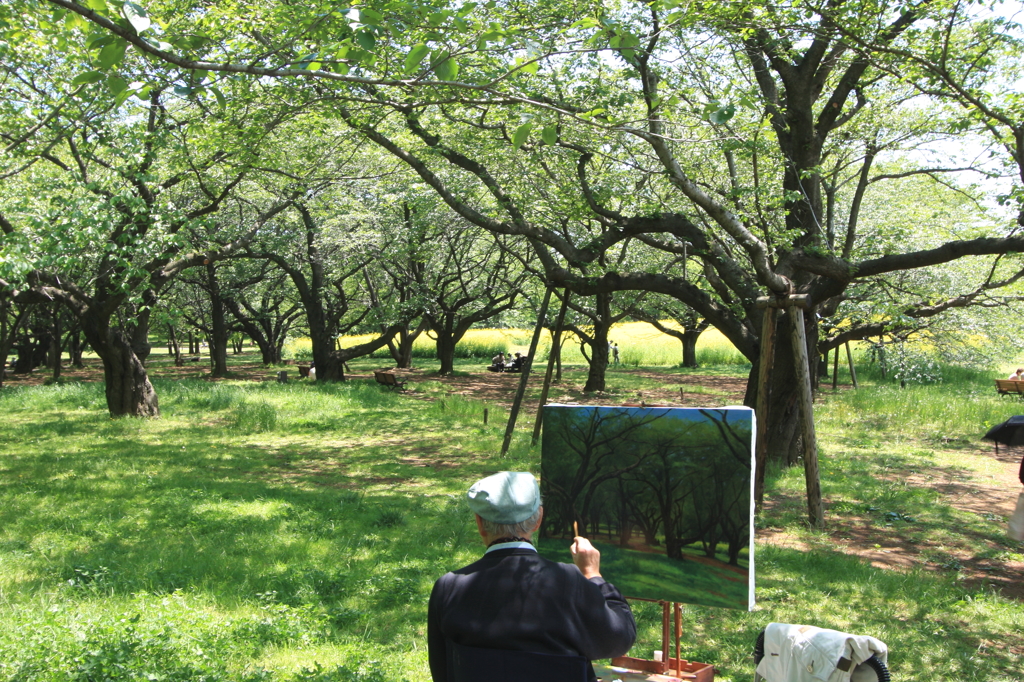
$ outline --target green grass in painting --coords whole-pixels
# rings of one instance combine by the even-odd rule
[[[625,595],[725,608],[746,609],[748,604],[748,583],[746,577],[724,565],[717,567],[698,562],[696,558],[681,561],[669,559],[665,555],[626,549],[609,543],[593,542],[601,553],[601,569],[603,577],[610,581]],[[544,539],[538,542],[538,552],[552,560],[566,562],[570,560],[566,547],[573,541],[564,539]]]
[[[482,549],[463,497],[470,482],[501,469],[539,471],[538,451],[530,448],[528,415],[506,459],[498,457],[505,411],[453,394],[439,382],[418,379],[410,395],[387,392],[366,379],[338,385],[185,381],[156,380],[163,416],[155,420],[109,419],[99,384],[0,389],[0,633],[0,682],[148,679],[265,682],[310,680],[372,682],[427,679],[425,625],[427,596],[436,576],[477,559]],[[987,426],[1021,410],[1019,403],[995,397],[990,379],[922,387],[865,386],[828,395],[818,408],[823,486],[834,531],[851,519],[921,548],[930,570],[883,570],[842,552],[842,538],[806,528],[799,498],[803,483],[799,469],[772,470],[767,496],[784,500],[758,523],[783,530],[812,548],[806,552],[770,544],[757,547],[757,610],[751,611],[684,606],[684,657],[716,664],[721,682],[751,679],[751,647],[758,630],[770,622],[801,622],[876,635],[888,643],[896,682],[1018,682],[1024,665],[1024,606],[983,586],[967,587],[944,552],[969,535],[979,556],[1010,560],[1024,554],[1024,547],[1005,538],[1003,520],[956,510],[929,487],[914,484],[916,475],[954,482],[992,475],[993,459],[977,457],[974,443]],[[641,633],[633,654],[648,658],[660,647],[660,606],[638,602],[634,607]],[[628,367],[608,373],[613,390],[640,391],[646,385]],[[614,552],[608,551],[606,569],[613,576]]]

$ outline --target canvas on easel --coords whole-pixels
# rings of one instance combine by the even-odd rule
[[[625,596],[738,609],[754,608],[753,500],[754,412],[747,408],[693,409],[689,408],[545,405],[541,473],[541,490],[545,512],[537,549],[548,558],[564,561],[568,546],[572,543],[574,524],[601,552],[602,572]]]

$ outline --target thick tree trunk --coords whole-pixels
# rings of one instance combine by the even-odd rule
[[[785,332],[791,325],[787,313],[779,315],[777,329],[782,331],[776,333],[773,363],[768,382],[768,415],[757,415],[758,419],[766,419],[767,459],[789,465],[797,463],[802,455],[801,417],[799,404],[801,392],[798,373],[795,368],[791,334]],[[744,404],[751,407],[756,406],[756,401],[759,364],[755,362],[748,377],[748,384]],[[805,327],[811,359],[817,357],[813,348],[817,338],[817,324],[814,314],[807,314]],[[816,360],[809,368],[813,382],[818,374]]]
[[[591,354],[587,381],[584,387],[584,392],[604,391],[606,387],[606,373],[609,352],[608,343],[608,335],[611,317],[610,312],[611,294],[597,294],[596,299],[597,312],[591,345]]]
[[[686,330],[683,332],[682,345],[682,366],[688,368],[697,368],[698,364],[696,358],[696,344],[703,330]]]
[[[108,410],[112,417],[130,416],[143,417],[159,417],[158,399],[142,362],[134,352],[130,338],[120,330],[110,329],[104,320],[82,319],[83,329],[90,344],[102,361],[104,368],[105,391]]]
[[[454,328],[453,321],[446,315],[442,320],[442,325],[434,326],[433,330],[436,335],[436,350],[440,365],[439,374],[444,376],[449,375],[454,371],[454,359],[455,351],[458,339]]]
[[[334,352],[335,340],[333,332],[326,326],[323,313],[318,304],[307,305],[307,318],[316,372],[316,382],[336,382],[345,380],[343,363],[339,356]]]

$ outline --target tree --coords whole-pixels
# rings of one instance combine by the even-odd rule
[[[157,398],[145,370],[150,313],[160,291],[183,270],[222,258],[244,245],[252,225],[259,226],[285,207],[285,203],[252,210],[241,230],[222,229],[199,251],[186,251],[184,235],[195,225],[211,219],[250,172],[260,139],[281,120],[281,109],[268,108],[256,114],[242,106],[212,111],[187,87],[162,80],[137,92],[133,100],[121,74],[100,80],[94,71],[74,73],[75,58],[53,55],[46,39],[64,40],[51,23],[35,21],[29,27],[38,31],[4,62],[8,81],[6,105],[21,110],[22,116],[4,120],[5,162],[17,168],[2,179],[4,190],[0,214],[5,268],[0,273],[0,287],[8,290],[16,301],[58,301],[75,316],[89,344],[103,361],[107,404],[111,415],[153,416],[159,413]],[[81,54],[87,64],[94,57],[102,66],[112,54],[100,47],[101,55]],[[132,68],[145,69],[143,64],[123,62],[121,73],[130,76]],[[38,121],[25,120],[28,112],[39,112]],[[101,34],[92,36],[102,44],[111,42]],[[124,59],[123,45],[112,50]]]
[[[524,239],[534,248],[549,286],[567,287],[584,296],[635,289],[674,296],[716,327],[754,364],[745,401],[754,404],[761,316],[754,300],[765,291],[781,296],[796,290],[821,307],[860,281],[975,256],[996,256],[1024,249],[1024,238],[1004,228],[922,249],[909,248],[875,257],[829,250],[826,160],[850,144],[845,136],[896,83],[904,82],[906,64],[920,64],[922,100],[913,106],[932,106],[935,97],[952,97],[979,111],[1014,149],[1015,120],[983,102],[978,82],[993,83],[987,42],[977,41],[977,58],[953,69],[945,46],[951,33],[984,36],[984,22],[969,16],[966,31],[932,31],[950,16],[961,17],[959,5],[940,1],[913,6],[829,0],[813,11],[802,3],[626,3],[613,7],[540,4],[521,14],[516,2],[490,8],[504,20],[491,25],[469,5],[429,13],[414,5],[397,6],[392,15],[361,8],[357,17],[325,16],[312,7],[289,15],[289,24],[275,23],[272,3],[245,19],[211,9],[193,13],[187,2],[170,9],[162,48],[143,29],[65,0],[50,0],[164,62],[200,72],[239,73],[306,83],[317,96],[333,95],[330,111],[413,170],[462,218],[495,234]],[[797,385],[785,333],[770,387],[772,412],[767,416],[769,452],[785,460],[798,452]],[[599,262],[610,250],[630,239],[671,257],[690,254],[723,286],[706,292],[672,271],[649,265],[631,272]],[[812,347],[819,337],[815,315],[808,315],[807,336]],[[849,224],[856,224],[858,210],[852,201],[845,213]],[[1016,151],[1005,158],[1019,169]],[[265,21],[255,33],[248,22]],[[230,41],[231,55],[218,51]]]

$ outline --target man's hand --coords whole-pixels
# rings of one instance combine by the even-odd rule
[[[601,577],[600,570],[600,553],[598,549],[593,546],[589,540],[580,536],[574,537],[574,542],[570,547],[570,551],[572,555],[573,561],[585,578]]]

